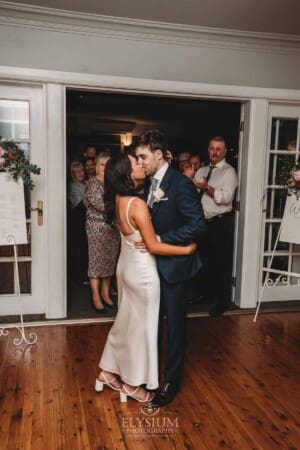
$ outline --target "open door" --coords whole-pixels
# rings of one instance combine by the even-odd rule
[[[237,189],[235,198],[234,207],[235,211],[234,228],[234,238],[233,253],[232,276],[232,291],[231,298],[232,302],[235,302],[235,294],[237,283],[241,281],[237,278],[241,275],[237,269],[237,265],[241,263],[238,259],[238,246],[240,243],[239,228],[241,228],[239,213],[240,215],[240,191],[242,183],[242,156],[243,144],[244,131],[245,109],[245,105],[241,104],[240,122],[239,143],[239,148],[238,152],[236,156],[238,159],[237,167],[236,168],[238,176],[239,185]]]

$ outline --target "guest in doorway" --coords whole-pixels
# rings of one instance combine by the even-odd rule
[[[194,182],[195,170],[194,166],[190,163],[186,163],[182,171],[183,175],[184,175],[189,178]]]
[[[84,163],[86,179],[89,179],[95,176],[96,174],[96,168],[95,161],[93,158],[87,157],[89,158],[86,158]]]
[[[194,181],[195,174],[197,170],[199,170],[202,165],[200,157],[198,154],[192,154],[190,157],[189,162],[185,163],[182,170],[183,174]]]
[[[90,179],[87,183],[84,198],[84,202],[87,208],[87,215],[86,228],[88,240],[89,261],[88,272],[92,294],[92,300],[94,308],[97,312],[101,313],[105,312],[104,303],[109,309],[116,308],[110,296],[110,287],[111,277],[114,275],[119,248],[120,241],[120,237],[118,229],[106,223],[104,217],[104,202],[103,198],[104,190],[104,176],[106,163],[110,158],[106,155],[100,154],[96,161],[96,176]]]
[[[233,213],[233,201],[238,182],[237,174],[234,168],[226,162],[225,158],[227,151],[225,141],[223,137],[216,136],[211,139],[208,146],[208,152],[210,163],[208,166],[202,167],[196,172],[195,178],[197,187],[200,189],[200,197],[206,221],[207,231],[204,243],[206,248],[204,262],[206,262],[207,278],[207,287],[206,285],[207,294],[215,303],[213,307],[210,311],[210,316],[219,316],[229,308],[231,297],[231,283],[233,248],[234,220]]]
[[[68,197],[69,203],[69,230],[70,268],[70,272],[74,282],[86,284],[88,279],[87,274],[88,257],[87,250],[87,240],[85,228],[86,216],[86,209],[83,203],[83,199],[86,185],[84,169],[83,165],[79,162],[73,162],[70,167],[71,175],[71,181],[69,187],[69,193]]]
[[[192,154],[190,158],[190,163],[193,167],[195,171],[199,170],[202,165],[201,159],[199,155],[197,154]]]
[[[95,160],[95,159],[97,156],[97,150],[95,146],[90,144],[88,145],[87,145],[83,153],[83,157],[84,159],[91,158]]]
[[[184,172],[185,167],[190,164],[190,156],[191,156],[189,152],[183,151],[185,152],[180,152],[178,156],[178,167],[181,172]]]

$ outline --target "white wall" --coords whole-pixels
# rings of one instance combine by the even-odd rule
[[[271,88],[300,89],[300,39],[275,35],[236,32],[210,31],[196,27],[179,26],[171,28],[163,24],[146,23],[127,20],[111,22],[101,16],[96,17],[58,13],[54,16],[32,10],[26,12],[7,9],[0,4],[0,65],[62,71],[77,73],[99,74],[178,81],[188,81],[215,84],[245,86],[257,86]]]

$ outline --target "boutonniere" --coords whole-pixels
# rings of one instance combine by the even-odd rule
[[[169,198],[165,197],[165,193],[160,187],[153,192],[154,202],[155,203],[159,203],[163,201],[167,201],[168,199]]]

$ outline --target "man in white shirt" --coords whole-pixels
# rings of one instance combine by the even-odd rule
[[[233,207],[232,205],[236,189],[238,185],[238,178],[235,170],[231,165],[226,162],[225,157],[227,152],[226,145],[224,138],[218,136],[211,139],[208,147],[208,151],[210,163],[208,166],[202,167],[196,172],[194,181],[198,189],[200,189],[200,197],[207,225],[207,233],[205,238],[207,278],[207,294],[215,300],[215,306],[210,310],[210,315],[215,316],[221,315],[230,306],[231,292],[232,258],[233,246],[234,220],[232,212]]]

